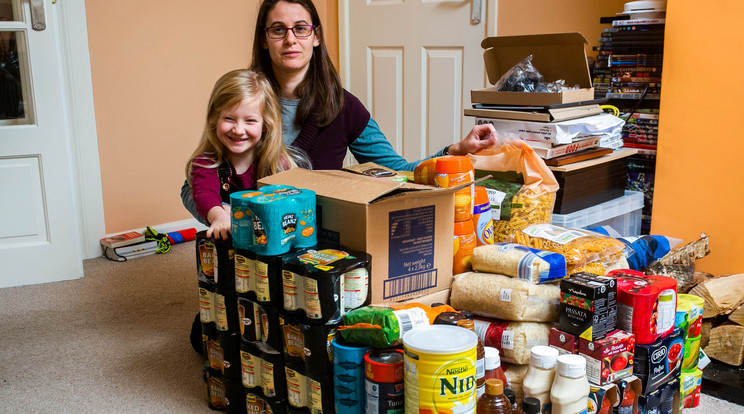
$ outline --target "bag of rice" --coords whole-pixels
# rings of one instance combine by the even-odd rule
[[[516,401],[521,408],[521,403],[524,397],[523,392],[523,387],[522,385],[528,369],[529,365],[504,364],[502,367],[508,383],[508,387],[514,391],[516,396]]]
[[[558,253],[535,249],[512,243],[499,243],[491,245],[484,245],[475,248],[471,259],[473,270],[504,275],[527,280],[533,283],[542,283],[552,281],[566,277],[566,261],[564,256]]]
[[[504,321],[495,319],[475,318],[474,322],[476,333],[485,346],[495,347],[499,350],[502,361],[521,365],[529,363],[531,347],[539,345],[548,345],[550,330],[553,325],[549,323]]]
[[[455,276],[450,291],[450,305],[454,308],[460,310],[467,310],[479,315],[483,316],[516,321],[526,321],[549,322],[558,320],[558,311],[560,299],[560,287],[556,284],[543,284],[537,285],[528,281],[497,274],[474,272],[467,272]]]

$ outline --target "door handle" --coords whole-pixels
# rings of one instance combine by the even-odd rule
[[[42,31],[46,29],[44,6],[43,0],[31,0],[30,3],[32,28],[38,31]]]
[[[472,5],[471,24],[476,25],[480,24],[481,22],[482,4],[482,0],[473,0]]]

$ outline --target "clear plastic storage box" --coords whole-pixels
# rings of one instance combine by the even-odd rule
[[[630,191],[625,191],[624,196],[571,213],[567,214],[552,214],[552,224],[560,225],[571,228],[583,228],[605,226],[610,226],[623,236],[636,236],[640,234],[641,220],[641,214],[644,203],[644,196],[642,192]]]

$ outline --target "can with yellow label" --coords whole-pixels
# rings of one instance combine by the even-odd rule
[[[405,412],[421,414],[455,414],[474,413],[476,405],[476,347],[478,338],[474,332],[460,327],[448,325],[433,325],[408,331],[403,337],[405,374],[404,375]]]

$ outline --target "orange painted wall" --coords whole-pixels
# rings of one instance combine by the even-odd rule
[[[744,34],[739,26],[744,10],[744,3],[732,0],[710,0],[695,7],[669,0],[665,35],[663,81],[652,227],[652,233],[677,236],[688,242],[697,238],[702,231],[710,236],[711,254],[696,263],[696,270],[718,275],[744,272],[744,171],[741,162],[744,151],[744,135],[741,130],[744,84],[741,79],[742,58],[740,52],[744,46]]]

